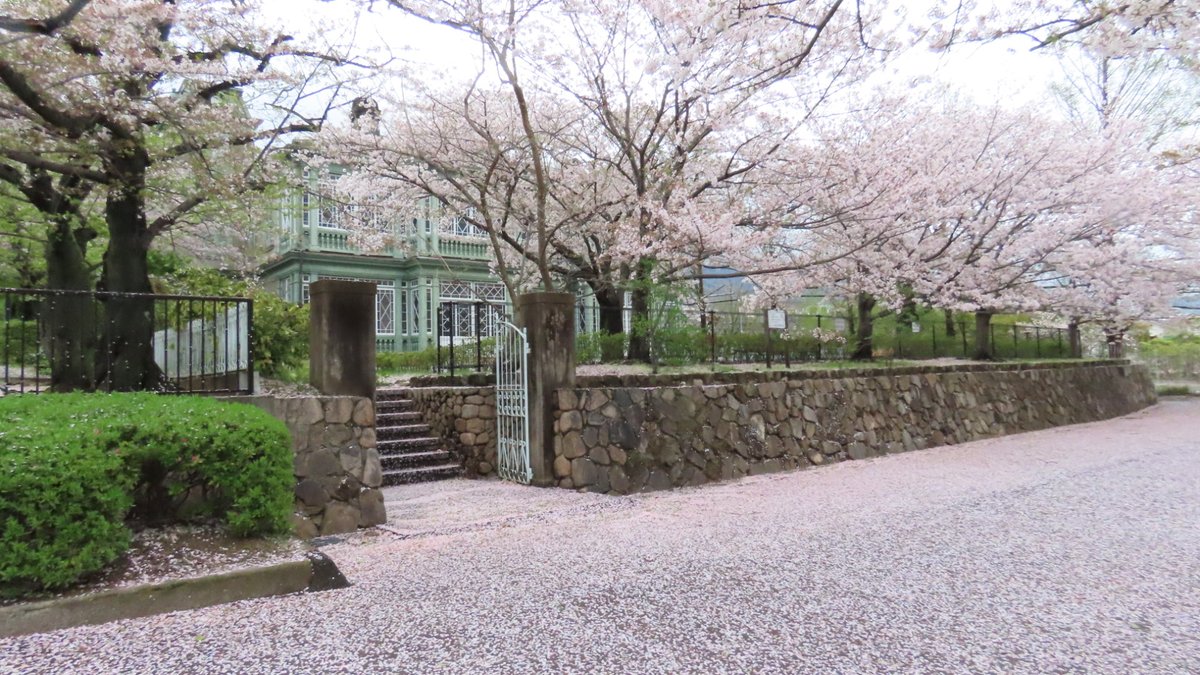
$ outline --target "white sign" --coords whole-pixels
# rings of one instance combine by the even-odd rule
[[[835,331],[840,332],[845,332],[848,328],[846,319],[841,318],[837,318],[834,323]]]
[[[911,326],[911,333],[921,333],[921,326],[919,322],[913,322]]]
[[[767,311],[767,324],[769,329],[787,330],[787,316],[784,310],[771,309]]]

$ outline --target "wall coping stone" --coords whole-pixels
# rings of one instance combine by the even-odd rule
[[[890,366],[883,363],[855,368],[780,368],[760,371],[603,375],[577,375],[575,388],[680,386],[738,384],[804,379],[832,379],[889,375],[914,375],[959,372],[982,372],[1036,370],[1119,365],[1131,365],[1130,359],[1078,359],[1046,362],[1012,362],[945,364]],[[413,377],[406,389],[494,386],[494,377],[489,373],[473,373],[464,376],[434,375]]]

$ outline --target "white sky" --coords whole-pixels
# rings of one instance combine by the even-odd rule
[[[1057,59],[1045,51],[1030,52],[1028,41],[1012,40],[986,44],[957,46],[950,52],[935,54],[915,49],[893,62],[899,81],[926,76],[946,83],[981,103],[996,102],[1013,106],[1043,102],[1049,115],[1056,106],[1049,98],[1049,84],[1061,75]],[[376,0],[372,9],[363,12],[354,35],[355,44],[388,51],[411,62],[424,64],[433,69],[474,71],[478,63],[478,53],[465,38],[452,30],[412,19]],[[316,33],[336,42],[345,42],[349,32],[345,29],[329,31],[332,26],[346,25],[353,16],[355,4],[350,0],[263,0],[266,11],[297,37]]]

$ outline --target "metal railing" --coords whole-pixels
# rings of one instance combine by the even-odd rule
[[[856,339],[854,327],[848,317],[785,312],[784,329],[768,328],[768,315],[764,312],[681,311],[648,330],[653,361],[672,365],[756,363],[789,365],[793,362],[844,360],[854,351]],[[941,358],[970,358],[975,352],[975,319],[960,318],[947,324],[943,317],[926,315],[923,321],[902,321],[893,316],[876,319],[871,341],[874,358],[915,360]],[[988,339],[994,358],[1066,358],[1070,356],[1069,332],[1065,328],[993,322],[990,326]],[[579,333],[577,337],[577,357],[584,363],[620,360],[626,352],[628,339],[625,335],[608,336],[595,333]],[[586,309],[579,307],[580,317]],[[581,318],[578,328],[586,324]]]
[[[0,288],[0,394],[58,391],[111,391],[119,389],[145,389],[173,393],[236,394],[253,392],[253,302],[246,298],[33,289]]]
[[[504,304],[481,301],[449,301],[438,305],[435,340],[437,355],[436,373],[446,372],[453,376],[458,370],[481,372],[492,368],[495,359],[494,350],[495,339],[499,332],[500,326],[506,319],[506,308]]]

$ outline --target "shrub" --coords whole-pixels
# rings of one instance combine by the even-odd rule
[[[654,335],[655,342],[654,349],[658,361],[667,365],[688,365],[708,360],[711,350],[708,334],[704,329],[698,326],[688,326],[669,326],[660,328]]]
[[[437,347],[430,347],[423,350],[410,352],[379,352],[376,356],[376,366],[378,371],[385,372],[431,372],[437,367]]]
[[[393,373],[427,373],[435,371],[439,363],[439,351],[436,345],[419,351],[405,352],[377,352],[376,357],[376,371],[386,374]],[[495,338],[484,338],[477,344],[473,340],[455,345],[453,356],[456,368],[472,368],[477,364],[477,355],[485,370],[493,363],[496,344]],[[441,367],[449,368],[451,353],[448,346],[442,346],[440,351]]]
[[[1137,358],[1149,367],[1153,376],[1158,379],[1200,380],[1200,333],[1191,332],[1147,339],[1138,344]]]
[[[11,594],[39,588],[59,588],[103,567],[124,551],[130,537],[124,521],[131,513],[156,524],[197,517],[218,517],[238,537],[286,532],[293,499],[292,461],[288,434],[283,424],[257,408],[210,399],[139,394],[48,394],[0,398],[0,592]]]
[[[627,347],[628,337],[625,333],[609,333],[594,332],[577,334],[576,343],[576,362],[582,364],[618,362],[624,359]]]
[[[132,505],[132,479],[121,457],[79,442],[79,430],[74,422],[60,423],[54,416],[15,409],[29,397],[7,397],[0,400],[3,424],[0,428],[0,595],[12,595],[40,588],[59,588],[98,570],[116,558],[128,545],[129,533],[122,520]]]
[[[293,304],[261,288],[253,287],[248,289],[247,294],[254,302],[254,333],[252,337],[256,370],[265,376],[277,376],[286,370],[298,368],[307,361],[309,344],[309,306]]]

